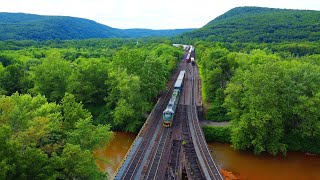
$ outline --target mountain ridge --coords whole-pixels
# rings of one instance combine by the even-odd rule
[[[310,10],[298,10],[274,8],[254,7],[247,6],[245,7],[237,7],[232,9],[212,20],[203,27],[190,32],[185,33],[181,35],[181,38],[186,39],[197,39],[213,41],[228,42],[269,42],[296,41],[316,41],[320,40],[320,11]]]
[[[141,29],[137,28],[131,29],[119,29],[108,26],[89,19],[66,16],[54,16],[20,13],[14,13],[0,12],[0,40],[42,40],[59,39],[63,40],[97,38],[137,38],[153,36],[162,36],[167,37],[176,35],[193,30],[192,28],[188,29],[175,29],[163,30]]]

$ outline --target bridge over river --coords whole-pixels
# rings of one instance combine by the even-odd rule
[[[201,107],[200,78],[197,66],[181,61],[177,70],[171,79],[168,85],[168,89],[159,99],[133,143],[117,171],[117,174],[112,178],[116,180],[125,179],[198,179],[223,179],[216,164],[213,159],[209,150],[199,123],[197,109]],[[186,78],[175,117],[171,128],[166,128],[162,126],[162,113],[165,109],[171,97],[175,81],[181,69],[186,71]]]

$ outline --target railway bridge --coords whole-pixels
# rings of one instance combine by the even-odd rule
[[[213,159],[206,143],[198,118],[197,108],[201,106],[200,76],[196,65],[184,61],[187,55],[187,51],[184,60],[180,63],[176,72],[169,81],[167,91],[161,96],[151,112],[118,169],[116,175],[112,178],[117,180],[124,179],[133,180],[142,179],[219,179],[223,179],[216,164]],[[162,113],[165,109],[171,97],[175,80],[181,70],[185,70],[186,73],[184,85],[172,126],[168,128],[162,126]]]

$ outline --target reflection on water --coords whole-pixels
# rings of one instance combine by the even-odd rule
[[[264,180],[262,179],[271,180],[295,179],[302,180],[311,180],[320,179],[320,155],[307,155],[303,153],[293,152],[288,152],[286,157],[282,156],[260,155],[256,156],[249,152],[236,151],[227,144],[215,143],[209,143],[209,146],[212,151],[213,157],[217,162],[218,166],[222,168],[232,172],[240,177],[240,179],[259,180]]]
[[[94,155],[98,160],[96,161],[100,169],[101,170],[108,173],[111,177],[117,168],[126,154],[128,150],[133,142],[137,134],[120,132],[115,132],[115,136],[113,140],[105,147],[102,148],[94,151]]]

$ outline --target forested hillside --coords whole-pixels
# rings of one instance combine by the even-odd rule
[[[44,16],[31,14],[15,13],[0,13],[0,40],[43,40],[58,39],[62,40],[71,39],[104,38],[135,38],[155,36],[172,36],[186,32],[190,31],[193,29],[161,30],[139,29],[126,29],[126,30],[114,28],[87,19],[63,16]]]
[[[295,41],[316,41],[320,40],[320,11],[302,10],[295,10],[279,9],[255,7],[240,7],[229,10],[229,11],[213,20],[203,27],[199,29],[184,34],[180,36],[180,40],[189,41],[194,41],[195,39],[212,41],[217,42],[272,42]]]

